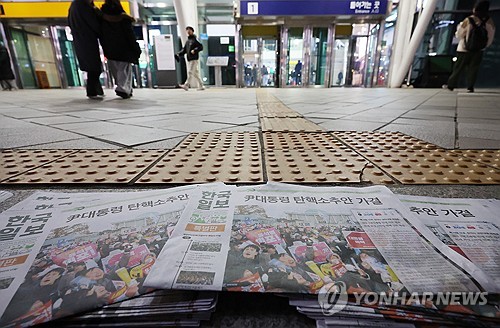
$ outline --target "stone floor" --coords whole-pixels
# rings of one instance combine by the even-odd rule
[[[83,89],[63,90],[31,90],[0,93],[0,149],[113,149],[128,148],[151,149],[172,149],[191,132],[220,131],[260,131],[256,89],[209,89],[205,91],[161,90],[143,89],[134,91],[134,99],[123,100],[114,96],[112,90],[107,90],[108,96],[102,101],[87,100]],[[266,90],[290,108],[327,131],[398,131],[448,149],[500,149],[500,90],[479,90],[474,94],[428,89],[321,89],[274,89]],[[203,323],[205,327],[271,326],[276,327],[314,327],[315,323],[301,315],[289,306],[285,298],[269,295],[246,295],[234,293],[229,295],[221,294],[217,310],[209,323]],[[500,185],[390,185],[395,193],[441,197],[500,198]],[[35,186],[0,185],[14,194],[12,198],[0,204],[0,212],[26,197],[39,187]],[[50,186],[53,191],[108,191],[107,187],[90,184],[86,186]],[[111,190],[127,192],[137,190],[137,186],[122,187],[118,186]],[[165,186],[151,186],[147,188],[165,188]]]
[[[133,99],[125,100],[116,97],[111,90],[107,90],[107,96],[104,101],[87,100],[83,89],[61,90],[25,90],[1,93],[0,114],[0,149],[116,149],[120,148],[171,149],[191,132],[218,131],[259,131],[256,89],[209,89],[205,91],[162,90],[144,89],[135,90]],[[308,89],[273,89],[267,90],[286,105],[328,131],[350,130],[365,131],[399,131],[449,149],[500,149],[500,90],[479,90],[474,94],[433,89],[396,89],[376,88],[372,89],[344,88],[321,89],[312,88]]]

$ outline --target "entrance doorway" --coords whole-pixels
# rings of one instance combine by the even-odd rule
[[[376,51],[378,43],[378,37],[379,25],[375,24],[353,24],[351,25],[343,25],[337,26],[333,49],[333,64],[331,80],[331,86],[339,86],[368,87],[372,87],[373,76],[377,69],[378,64],[376,61]]]
[[[243,39],[243,71],[242,73],[245,87],[275,87],[277,79],[277,57],[278,47],[276,39],[253,38]]]
[[[241,40],[240,53],[239,57],[242,64],[239,69],[240,74],[239,83],[239,87],[276,87],[279,80],[280,69],[279,68],[279,31],[277,26],[243,26],[241,30]]]

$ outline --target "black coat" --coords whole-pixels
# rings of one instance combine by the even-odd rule
[[[133,30],[132,23],[129,19],[123,19],[118,22],[110,22],[103,20],[102,24],[101,43],[106,58],[112,60],[138,64],[138,60],[141,54],[141,50],[138,44]],[[112,16],[118,16],[124,13],[123,9],[104,4],[101,8],[102,13]]]
[[[203,51],[203,45],[197,40],[195,35],[191,35],[193,36],[189,36],[183,48],[177,55],[181,56],[185,54],[187,55],[187,59],[188,61],[197,60],[199,59],[199,52]],[[194,54],[191,53],[192,50],[194,50]]]
[[[102,72],[102,64],[100,56],[98,39],[100,35],[101,26],[98,16],[98,10],[84,0],[74,0],[70,6],[68,18],[74,41],[74,45],[80,68],[82,71],[93,72]]]
[[[10,57],[6,47],[2,46],[0,46],[0,80],[11,80],[15,79],[15,77],[11,67]]]

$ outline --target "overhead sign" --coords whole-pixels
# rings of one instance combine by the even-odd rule
[[[328,15],[386,15],[388,0],[366,0],[362,1],[348,0],[260,0],[258,1],[241,1],[241,16],[296,16],[319,15],[323,16]]]
[[[5,2],[0,5],[1,6],[0,11],[3,18],[66,18],[72,1],[61,1],[55,2],[51,1],[47,2]],[[127,1],[121,1],[122,6],[127,13],[130,14],[130,3]],[[94,1],[95,5],[100,8],[103,5],[104,1]]]

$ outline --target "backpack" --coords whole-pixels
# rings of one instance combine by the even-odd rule
[[[482,19],[479,25],[475,23],[477,22],[473,18],[469,16],[468,19],[471,26],[468,36],[465,41],[465,47],[467,51],[475,52],[480,51],[486,48],[488,43],[488,33],[486,27],[486,23],[489,19],[489,17]]]

